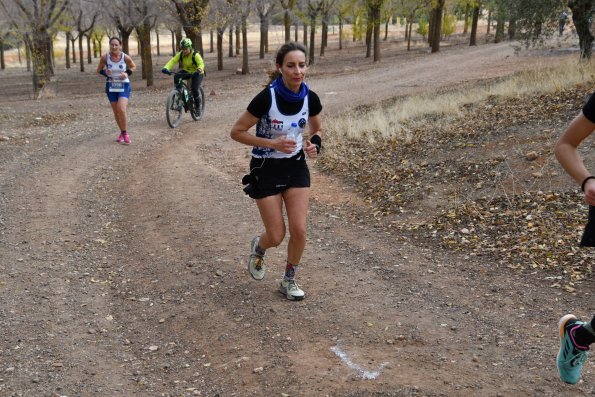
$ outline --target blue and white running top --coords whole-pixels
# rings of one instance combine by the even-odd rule
[[[128,76],[121,81],[119,77],[121,73],[127,71],[127,66],[125,60],[125,53],[121,52],[121,56],[119,61],[111,61],[111,57],[109,52],[106,56],[106,68],[111,71],[111,75],[109,80],[114,81],[125,83],[130,83]]]
[[[274,139],[282,135],[287,135],[292,123],[296,123],[298,127],[298,133],[296,139],[296,149],[291,153],[283,153],[272,148],[258,147],[253,147],[252,156],[256,158],[289,158],[296,155],[302,150],[303,142],[302,134],[306,126],[309,115],[308,101],[308,97],[304,98],[302,107],[300,111],[293,115],[286,115],[281,113],[278,108],[274,89],[270,87],[271,99],[271,106],[269,112],[259,120],[256,126],[256,136],[269,139]]]

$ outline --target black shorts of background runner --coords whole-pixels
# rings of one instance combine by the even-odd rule
[[[250,168],[251,172],[242,179],[242,184],[248,185],[242,190],[253,199],[258,199],[279,194],[290,188],[305,188],[310,187],[310,175],[305,158],[303,151],[290,158],[281,159],[271,158],[252,158],[250,162]]]
[[[580,244],[581,247],[595,247],[595,206],[589,206],[589,216],[588,221],[583,234]]]

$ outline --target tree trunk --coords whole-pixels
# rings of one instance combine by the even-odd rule
[[[66,66],[65,64],[66,69],[70,69],[70,48],[71,36],[70,32],[66,32],[66,43],[65,56]]]
[[[79,32],[78,43],[79,54],[80,66],[80,71],[83,72],[85,71],[84,66],[84,62],[83,43],[83,34],[80,34]]]
[[[508,32],[508,36],[510,40],[514,40],[516,35],[516,20],[517,19],[513,18],[509,21]]]
[[[29,39],[28,41],[29,36],[27,35],[26,34],[25,48],[26,68],[28,72],[32,72],[32,66],[31,57],[32,59],[31,52],[31,44]]]
[[[229,41],[228,50],[228,57],[232,58],[234,57],[233,46],[233,26],[234,25],[230,24],[228,34],[228,39],[229,37],[228,43]]]
[[[72,57],[72,63],[75,64],[76,64],[76,49],[75,51],[76,43],[76,37],[75,39],[72,35],[71,37],[71,41]]]
[[[303,44],[306,48],[308,45],[308,23],[305,21],[304,20],[303,27]]]
[[[372,13],[370,8],[368,8],[368,19],[366,27],[365,41],[366,49],[366,53],[365,58],[370,58],[372,55],[372,49],[373,27],[373,20]]]
[[[32,68],[33,73],[32,78],[34,99],[37,99],[43,88],[50,79],[52,75],[51,67],[48,62],[48,55],[50,51],[49,44],[49,36],[46,30],[41,30],[39,31],[33,32],[33,37],[27,36],[27,38],[30,42],[29,44],[33,67]]]
[[[315,41],[316,19],[316,15],[312,16],[311,15],[310,34],[309,58],[308,63],[309,65],[313,65],[315,61],[314,55],[315,47]]]
[[[298,37],[298,33],[299,25],[297,21],[296,21],[294,25],[294,42],[298,42],[299,38]]]
[[[486,34],[490,35],[490,31],[492,22],[492,11],[490,8],[488,11],[487,25],[487,29]]]
[[[4,47],[4,40],[1,36],[0,39],[0,68],[1,70],[5,70],[6,66],[5,64]]]
[[[474,7],[473,12],[473,16],[471,29],[470,42],[470,46],[474,46],[478,44],[476,42],[477,32],[477,28],[478,24],[479,14],[480,5],[478,4]]]
[[[325,19],[324,14],[321,23],[321,43],[319,56],[322,57],[325,55],[325,38],[328,34],[328,21],[325,21]]]
[[[151,45],[151,25],[146,19],[140,34],[143,53],[142,57],[144,74],[143,78],[147,80],[146,86],[150,87],[154,85],[153,70],[152,54]]]
[[[266,19],[266,24],[265,29],[266,27],[265,39],[264,43],[265,49],[265,53],[268,54],[269,52],[269,24],[270,26],[269,21],[268,15]]]
[[[214,33],[213,29],[210,29],[210,51],[208,52],[213,53],[214,51]]]
[[[494,43],[499,43],[503,40],[504,36],[505,24],[505,18],[502,11],[500,10],[499,10],[496,21],[496,31],[495,36]]]
[[[428,34],[427,41],[430,46],[432,46],[432,40],[434,37],[435,19],[436,9],[431,9],[429,15],[428,30]]]
[[[91,42],[91,37],[90,35],[86,35],[85,38],[86,38],[87,50],[87,63],[90,64],[92,63],[92,59]]]
[[[590,30],[590,23],[589,18],[592,17],[592,13],[593,5],[592,0],[572,0],[568,2],[572,12],[572,19],[579,37],[579,43],[581,59],[590,59],[592,55],[592,46],[594,38]]]
[[[243,15],[241,23],[242,41],[242,75],[245,75],[249,73],[248,50],[248,45],[247,22],[247,15]]]
[[[225,30],[224,28],[217,28],[217,44],[216,42],[217,50],[217,70],[221,71],[222,69],[223,71],[223,37]]]
[[[195,49],[200,53],[201,57],[204,57],[204,49],[202,37],[202,25],[197,25],[199,26],[196,26],[197,33],[195,45]]]
[[[445,3],[445,0],[439,0],[437,7],[435,9],[434,22],[433,37],[431,41],[431,52],[434,53],[440,50],[441,33],[442,23],[442,19],[443,11]]]
[[[390,18],[387,18],[386,22],[385,23],[384,36],[383,41],[387,41],[388,37],[388,33],[389,23]]]
[[[155,29],[156,41],[156,54],[159,58],[160,54],[160,40],[159,31],[156,27]]]
[[[266,17],[264,15],[260,15],[260,30],[259,51],[259,59],[264,59],[265,55],[265,40],[266,30],[265,21]]]
[[[235,48],[235,52],[236,56],[240,54],[240,48],[241,44],[240,39],[241,33],[241,29],[243,29],[243,26],[237,25],[236,24],[235,30],[236,44]]]
[[[408,39],[407,50],[410,51],[411,45],[411,39],[412,31],[413,21],[411,21],[409,22],[408,31]]]
[[[343,48],[343,39],[342,41],[343,35],[343,20],[340,16],[339,19],[339,50],[342,50]]]
[[[130,56],[129,51],[129,39],[132,32],[132,28],[128,28],[130,29],[120,29],[120,37],[122,41],[122,51]]]
[[[464,14],[464,19],[463,36],[464,36],[468,33],[469,21],[471,7],[467,4],[465,7]]]
[[[284,13],[284,22],[285,34],[284,39],[285,37],[285,42],[290,42],[291,40],[290,34],[291,20],[290,14],[288,9],[286,9]]]
[[[380,9],[379,9],[377,10],[376,11],[376,22],[374,23],[373,32],[373,61],[375,62],[379,62],[381,57],[380,44]]]

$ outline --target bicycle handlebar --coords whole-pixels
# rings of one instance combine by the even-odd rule
[[[175,77],[178,77],[185,80],[188,79],[192,78],[193,74],[185,71],[179,71],[174,73],[173,73]],[[172,74],[170,71],[170,75]]]

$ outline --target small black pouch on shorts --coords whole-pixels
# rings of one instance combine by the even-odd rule
[[[589,216],[588,221],[583,234],[580,244],[581,247],[595,247],[595,206],[589,206]]]
[[[243,189],[244,192],[249,195],[256,189],[256,185],[258,180],[258,176],[254,175],[251,173],[243,176],[242,181],[242,185],[246,185]]]

